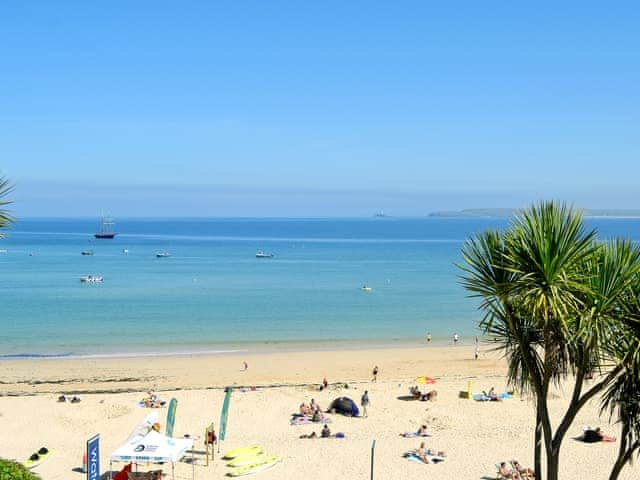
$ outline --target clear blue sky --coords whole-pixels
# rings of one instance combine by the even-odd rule
[[[292,216],[368,215],[379,209],[398,215],[421,215],[436,209],[476,207],[518,206],[543,197],[562,198],[586,207],[640,207],[640,5],[636,2],[439,2],[322,2],[232,1],[172,2],[152,1],[66,2],[61,0],[0,3],[0,170],[16,182],[14,210],[17,215],[95,215],[104,208],[119,216],[147,215]]]

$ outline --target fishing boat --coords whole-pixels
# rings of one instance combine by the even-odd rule
[[[103,281],[103,276],[97,275],[85,275],[80,277],[80,281],[83,283],[99,283]]]
[[[169,252],[165,251],[161,252],[156,253],[156,257],[159,258],[166,258],[171,256],[171,254]]]
[[[114,219],[110,217],[103,214],[101,219],[100,228],[98,232],[94,234],[94,237],[98,239],[113,239],[116,234],[114,230],[114,226],[115,224]]]
[[[86,256],[91,256],[95,253],[91,250],[85,250],[81,252],[81,255]]]
[[[266,253],[262,251],[258,251],[255,256],[257,257],[255,258],[272,258],[275,256],[271,253]]]

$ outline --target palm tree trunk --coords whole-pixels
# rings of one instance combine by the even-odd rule
[[[542,443],[543,439],[542,422],[541,416],[537,407],[536,409],[536,423],[535,427],[534,450],[534,466],[535,478],[542,479]]]
[[[626,464],[632,457],[634,452],[640,448],[640,439],[630,444],[628,443],[629,426],[625,423],[622,430],[620,440],[621,441],[618,456],[610,474],[609,480],[617,480],[622,470]]]
[[[557,447],[552,443],[551,448],[547,448],[547,472],[546,480],[559,480],[559,447]]]

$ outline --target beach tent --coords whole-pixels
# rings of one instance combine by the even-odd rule
[[[334,400],[331,404],[328,411],[330,412],[335,411],[335,412],[343,415],[355,417],[359,415],[359,409],[354,401],[347,397],[339,397]]]
[[[188,450],[193,449],[193,440],[185,438],[183,439],[176,439],[165,436],[151,429],[144,437],[136,437],[129,440],[115,451],[111,454],[110,462],[136,462],[171,463],[172,467],[172,478],[174,478],[174,463],[184,457]]]

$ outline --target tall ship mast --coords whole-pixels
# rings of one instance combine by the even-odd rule
[[[112,217],[106,216],[102,213],[100,228],[98,232],[94,234],[94,237],[98,239],[113,239],[116,234],[114,230],[115,223]]]

